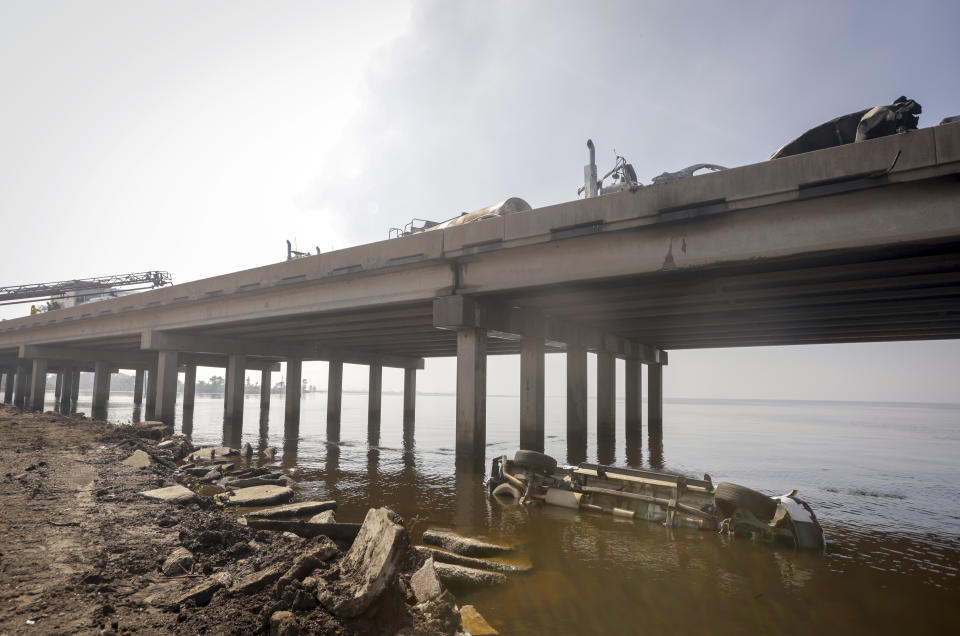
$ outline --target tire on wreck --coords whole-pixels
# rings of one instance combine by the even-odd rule
[[[720,519],[729,518],[735,510],[740,510],[750,512],[758,519],[762,521],[770,521],[776,512],[777,506],[776,500],[762,493],[736,484],[725,482],[719,482],[715,488],[715,499]]]
[[[554,470],[558,465],[555,459],[543,453],[530,450],[518,450],[514,457],[514,463],[531,468],[535,470],[550,471]]]

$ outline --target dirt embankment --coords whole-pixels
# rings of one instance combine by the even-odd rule
[[[454,634],[460,630],[460,616],[452,596],[432,579],[424,586],[424,557],[411,547],[401,520],[386,509],[371,510],[354,544],[325,537],[303,538],[284,533],[254,530],[244,525],[233,510],[222,508],[204,496],[179,504],[148,500],[140,492],[176,484],[175,450],[139,436],[133,430],[75,416],[23,412],[2,404],[0,416],[0,634],[133,633],[233,634],[366,633]],[[122,464],[137,448],[150,456],[149,466],[139,468]],[[410,581],[415,571],[421,583]]]

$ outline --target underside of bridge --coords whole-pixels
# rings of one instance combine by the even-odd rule
[[[428,357],[457,357],[457,453],[482,458],[485,446],[486,356],[520,354],[521,444],[529,449],[543,449],[543,355],[567,352],[567,437],[586,448],[586,355],[597,354],[597,436],[613,436],[615,359],[626,361],[626,434],[639,444],[641,424],[641,365],[648,366],[648,428],[657,434],[662,422],[662,375],[668,351],[680,349],[960,338],[960,124],[952,124],[715,173],[661,186],[641,188],[225,275],[136,295],[0,323],[0,369],[5,375],[4,399],[42,409],[47,373],[57,373],[62,406],[74,400],[80,371],[94,372],[94,413],[102,412],[108,398],[110,372],[118,368],[138,369],[137,404],[145,396],[145,416],[173,423],[178,371],[185,372],[184,411],[191,410],[196,366],[215,366],[226,370],[225,442],[239,440],[245,372],[261,371],[261,405],[269,406],[271,374],[286,362],[286,431],[297,436],[302,361],[329,361],[328,438],[339,435],[343,363],[365,364],[370,368],[370,435],[379,430],[382,367],[405,369],[404,422],[413,431],[417,371]]]

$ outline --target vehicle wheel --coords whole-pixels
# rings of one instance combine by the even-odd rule
[[[492,493],[494,496],[511,498],[519,500],[521,496],[521,494],[517,488],[513,485],[508,483],[501,483],[494,489]]]
[[[772,519],[777,509],[777,502],[772,498],[760,492],[727,482],[721,482],[715,486],[715,498],[718,509],[721,513],[721,519],[729,516],[728,512],[738,509],[748,511],[762,521],[768,521]]]
[[[557,461],[553,458],[545,454],[539,452],[528,450],[518,450],[515,455],[514,459],[514,463],[538,470],[551,471],[557,467]]]

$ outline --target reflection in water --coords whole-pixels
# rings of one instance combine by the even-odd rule
[[[242,444],[242,413],[239,417],[229,418],[224,415],[223,418],[222,429],[223,433],[222,438],[222,445],[231,448],[240,448]]]
[[[455,525],[470,528],[478,526],[478,519],[483,517],[477,514],[480,507],[478,496],[482,497],[484,493],[484,467],[482,459],[478,459],[457,457],[455,461],[454,493],[456,504],[454,519]]]
[[[571,431],[568,433],[566,454],[567,456],[567,463],[571,465],[577,465],[586,461],[587,455],[587,439],[586,430],[581,431]]]
[[[297,466],[297,462],[299,446],[299,438],[295,437],[285,437],[283,443],[283,455],[281,464],[284,469],[295,469]]]
[[[258,441],[258,448],[260,452],[269,446],[268,438],[269,432],[269,408],[261,408],[259,414]]]
[[[598,435],[597,444],[597,463],[604,464],[610,465],[615,463],[616,439],[613,435]]]
[[[194,413],[193,409],[185,409],[182,414],[182,433],[192,438],[194,425]]]
[[[649,454],[649,463],[651,469],[658,470],[662,470],[665,465],[664,460],[663,437],[662,433],[651,431],[648,438]]]

